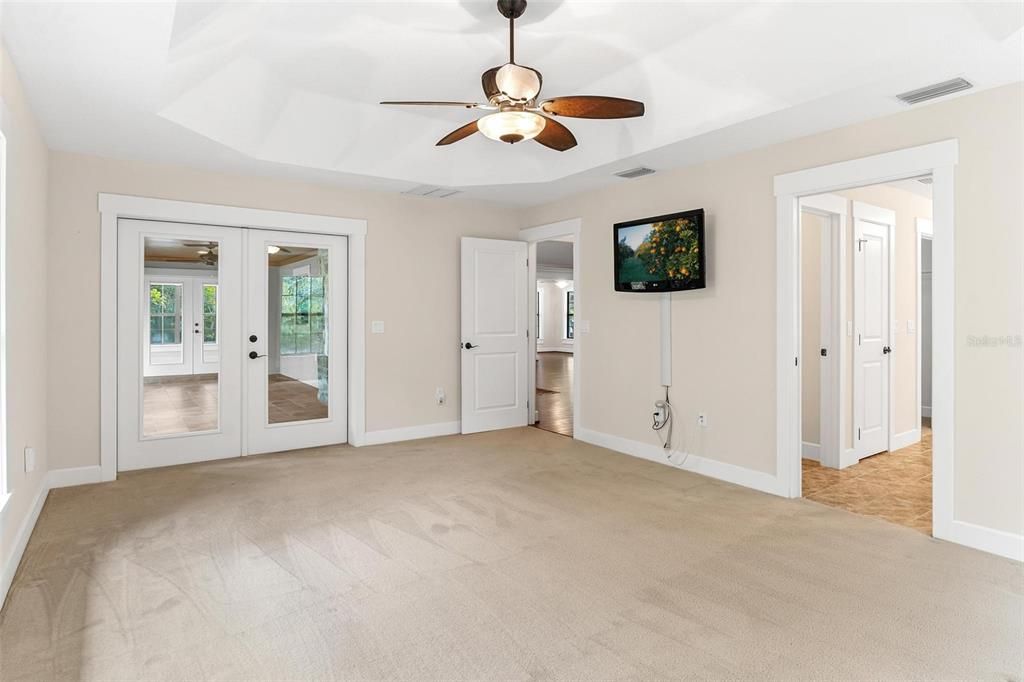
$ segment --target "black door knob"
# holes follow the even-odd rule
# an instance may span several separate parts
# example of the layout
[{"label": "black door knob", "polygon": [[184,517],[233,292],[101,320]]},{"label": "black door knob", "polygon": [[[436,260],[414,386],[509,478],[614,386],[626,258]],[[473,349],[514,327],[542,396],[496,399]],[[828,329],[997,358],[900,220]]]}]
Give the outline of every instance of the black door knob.
[{"label": "black door knob", "polygon": [[248,354],[250,359],[257,359],[259,356],[257,352],[256,351],[252,351]]},{"label": "black door knob", "polygon": [[249,341],[253,343],[257,342],[258,339],[256,335],[255,336],[254,334],[249,336]]},{"label": "black door knob", "polygon": [[882,350],[883,355],[884,354],[888,354],[892,352],[891,348],[888,346],[884,346]]},{"label": "black door knob", "polygon": [[478,347],[478,346],[473,344],[469,342],[464,343],[464,348],[468,350],[471,349]]}]

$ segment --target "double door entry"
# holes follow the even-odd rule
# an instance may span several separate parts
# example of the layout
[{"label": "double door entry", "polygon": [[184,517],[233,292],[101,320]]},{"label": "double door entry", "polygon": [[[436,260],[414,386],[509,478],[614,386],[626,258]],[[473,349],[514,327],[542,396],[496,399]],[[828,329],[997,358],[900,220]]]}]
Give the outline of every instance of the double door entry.
[{"label": "double door entry", "polygon": [[122,471],[341,443],[347,440],[347,295],[348,259],[346,238],[326,235],[124,219],[118,223],[118,383],[118,469]]}]

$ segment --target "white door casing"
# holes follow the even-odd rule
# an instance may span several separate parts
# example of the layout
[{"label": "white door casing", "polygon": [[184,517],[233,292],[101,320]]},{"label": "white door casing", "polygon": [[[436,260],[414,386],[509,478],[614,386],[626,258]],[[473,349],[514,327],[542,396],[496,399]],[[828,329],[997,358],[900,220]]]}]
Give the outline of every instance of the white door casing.
[{"label": "white door casing", "polygon": [[[118,226],[118,254],[117,321],[118,347],[117,370],[118,451],[117,468],[121,471],[202,461],[238,456],[242,425],[242,413],[238,400],[230,401],[224,397],[240,395],[242,390],[241,339],[242,317],[242,230],[223,227],[121,219]],[[217,428],[209,431],[180,433],[146,437],[143,432],[143,354],[149,332],[146,322],[149,300],[144,269],[144,249],[146,236],[218,242],[220,291],[220,328],[221,332],[218,404],[219,416]]]},{"label": "white door casing", "polygon": [[[348,242],[346,237],[253,229],[246,230],[247,246],[247,308],[244,361],[246,365],[246,403],[247,439],[244,451],[249,455],[347,442],[348,326]],[[281,370],[270,364],[270,325],[280,325],[280,320],[268,320],[269,298],[276,289],[270,287],[267,249],[270,245],[288,247],[301,247],[327,250],[328,268],[326,305],[327,343],[327,374],[328,416],[322,419],[269,423],[268,376]],[[250,358],[249,353],[256,353],[257,358]]]},{"label": "white door casing", "polygon": [[889,450],[892,346],[891,299],[892,231],[895,221],[892,212],[854,202],[854,367],[853,374],[854,446],[855,456],[859,459]]},{"label": "white door casing", "polygon": [[527,263],[528,246],[526,242],[463,237],[461,241],[461,433],[471,433],[526,425],[528,421],[529,320],[528,315]]}]

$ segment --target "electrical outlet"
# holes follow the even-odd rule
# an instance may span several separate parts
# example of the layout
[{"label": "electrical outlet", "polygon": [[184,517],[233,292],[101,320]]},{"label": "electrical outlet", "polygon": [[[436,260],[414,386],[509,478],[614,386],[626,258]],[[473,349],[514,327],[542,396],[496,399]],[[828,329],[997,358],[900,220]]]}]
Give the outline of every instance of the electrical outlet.
[{"label": "electrical outlet", "polygon": [[36,454],[33,447],[26,447],[24,450],[24,465],[26,474],[34,471],[36,464]]},{"label": "electrical outlet", "polygon": [[384,322],[379,320],[375,320],[371,322],[371,333],[376,334],[384,334]]},{"label": "electrical outlet", "polygon": [[435,392],[435,399],[438,406],[443,406],[446,401],[446,395],[444,390],[442,387],[438,387]]},{"label": "electrical outlet", "polygon": [[709,427],[709,422],[706,413],[698,413],[697,420],[697,424],[702,427]]},{"label": "electrical outlet", "polygon": [[655,402],[655,408],[653,414],[654,425],[659,428],[666,423],[668,416],[667,406],[665,402],[661,400]]}]

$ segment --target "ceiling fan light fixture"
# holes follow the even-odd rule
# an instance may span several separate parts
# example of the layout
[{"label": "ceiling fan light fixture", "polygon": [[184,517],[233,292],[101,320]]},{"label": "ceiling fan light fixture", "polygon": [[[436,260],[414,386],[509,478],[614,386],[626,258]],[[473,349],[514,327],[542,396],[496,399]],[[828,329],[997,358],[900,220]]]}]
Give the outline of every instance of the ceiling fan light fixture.
[{"label": "ceiling fan light fixture", "polygon": [[477,125],[479,131],[492,140],[514,143],[524,140],[533,139],[543,131],[547,120],[542,116],[531,112],[521,111],[504,111],[488,115],[478,120]]},{"label": "ceiling fan light fixture", "polygon": [[495,75],[495,85],[501,93],[510,99],[517,102],[527,102],[533,99],[539,94],[541,87],[541,82],[537,72],[532,69],[526,68],[513,63],[507,63],[499,69]]}]

